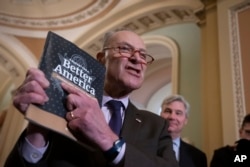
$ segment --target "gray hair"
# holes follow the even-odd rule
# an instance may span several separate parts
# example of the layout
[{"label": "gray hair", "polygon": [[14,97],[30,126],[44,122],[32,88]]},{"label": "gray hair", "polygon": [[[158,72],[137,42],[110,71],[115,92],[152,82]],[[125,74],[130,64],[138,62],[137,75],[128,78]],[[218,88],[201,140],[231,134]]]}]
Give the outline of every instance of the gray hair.
[{"label": "gray hair", "polygon": [[183,103],[186,110],[185,113],[186,111],[186,116],[188,117],[189,115],[190,105],[184,97],[180,95],[172,95],[170,96],[165,98],[162,103],[161,106],[162,109],[163,105],[168,105],[174,102],[174,101],[178,101]]},{"label": "gray hair", "polygon": [[108,45],[110,41],[109,41],[112,36],[117,32],[124,31],[126,31],[135,32],[130,29],[125,27],[121,27],[116,29],[106,32],[108,33],[106,33],[104,34],[103,41],[103,48],[108,46]]}]

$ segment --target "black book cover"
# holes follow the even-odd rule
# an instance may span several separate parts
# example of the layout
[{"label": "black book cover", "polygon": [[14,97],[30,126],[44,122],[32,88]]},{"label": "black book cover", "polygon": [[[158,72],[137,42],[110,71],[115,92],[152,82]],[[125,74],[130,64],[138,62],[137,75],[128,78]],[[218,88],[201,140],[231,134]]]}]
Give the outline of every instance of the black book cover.
[{"label": "black book cover", "polygon": [[32,122],[40,125],[67,136],[74,140],[77,140],[70,132],[67,127],[67,123],[65,119],[65,115],[67,111],[65,104],[65,99],[67,94],[62,88],[60,84],[62,82],[72,85],[80,91],[85,91],[98,100],[100,107],[102,101],[104,81],[105,75],[105,67],[97,61],[97,60],[74,44],[58,35],[50,31],[49,30],[44,47],[43,53],[40,62],[39,67],[44,73],[46,77],[49,81],[50,85],[46,92],[50,100],[43,105],[35,105],[31,104],[28,109],[25,116],[26,119]]}]

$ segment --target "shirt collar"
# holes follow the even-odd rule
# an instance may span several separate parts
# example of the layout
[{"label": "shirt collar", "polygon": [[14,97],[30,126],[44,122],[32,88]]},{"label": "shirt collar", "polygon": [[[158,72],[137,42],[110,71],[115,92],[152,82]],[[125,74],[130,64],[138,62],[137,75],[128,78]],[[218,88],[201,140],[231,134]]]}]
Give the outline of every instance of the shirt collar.
[{"label": "shirt collar", "polygon": [[104,94],[103,97],[102,102],[102,106],[104,106],[108,101],[113,100],[117,100],[122,102],[125,108],[126,109],[128,105],[129,100],[129,96],[126,96],[122,98],[112,98],[111,96]]},{"label": "shirt collar", "polygon": [[174,142],[179,148],[180,144],[180,138],[177,138],[173,140],[173,144]]}]

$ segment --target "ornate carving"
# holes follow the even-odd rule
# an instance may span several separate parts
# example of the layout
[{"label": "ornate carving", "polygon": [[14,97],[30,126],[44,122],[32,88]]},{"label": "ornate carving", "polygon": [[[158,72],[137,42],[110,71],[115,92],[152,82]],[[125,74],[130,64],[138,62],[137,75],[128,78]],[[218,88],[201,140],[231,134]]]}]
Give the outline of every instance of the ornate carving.
[{"label": "ornate carving", "polygon": [[[34,1],[32,0],[11,0],[11,3],[16,4],[26,4],[24,5],[30,4],[28,5],[33,4],[34,4]],[[62,0],[36,0],[36,2],[38,2],[42,4],[46,4],[57,3],[61,1]]]},{"label": "ornate carving", "polygon": [[233,83],[235,94],[234,92],[235,98],[235,112],[238,129],[240,128],[241,124],[246,113],[245,110],[244,94],[243,79],[241,61],[240,48],[239,44],[241,43],[237,40],[239,39],[238,26],[238,22],[237,18],[238,16],[238,12],[250,7],[250,3],[243,3],[233,8],[230,12],[230,24],[231,30],[230,28],[231,40],[232,55],[233,77]]},{"label": "ornate carving", "polygon": [[[103,13],[107,12],[119,2],[119,0],[99,0],[94,3],[86,8],[80,10],[74,13],[69,14],[64,16],[51,18],[36,18],[38,19],[31,18],[19,17],[0,13],[0,24],[16,27],[24,28],[37,29],[47,29],[45,30],[52,29],[57,29],[64,28],[72,26],[75,26],[79,24],[85,24],[90,21],[92,21],[102,14]],[[48,2],[43,0],[40,2],[45,5],[49,3]],[[19,3],[21,2],[17,2],[15,3]]]},{"label": "ornate carving", "polygon": [[[168,25],[181,23],[190,22],[195,22],[195,23],[199,22],[199,19],[192,10],[188,7],[180,7],[172,8],[166,7],[164,8],[159,9],[156,11],[146,12],[139,16],[129,20],[121,25],[119,25],[133,30],[134,31],[140,34],[142,34],[153,29],[159,28]],[[101,45],[102,37],[99,37],[94,40],[85,48],[87,52],[92,53],[96,53],[97,49],[101,48]]]}]

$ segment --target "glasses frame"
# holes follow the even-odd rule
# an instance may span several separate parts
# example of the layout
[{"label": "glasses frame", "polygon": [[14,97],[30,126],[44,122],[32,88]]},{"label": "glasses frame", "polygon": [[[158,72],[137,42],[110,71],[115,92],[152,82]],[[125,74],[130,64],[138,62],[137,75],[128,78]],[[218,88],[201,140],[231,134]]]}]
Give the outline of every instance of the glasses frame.
[{"label": "glasses frame", "polygon": [[[121,52],[121,46],[111,46],[109,47],[104,47],[103,50],[113,49],[114,51],[118,51],[118,54],[119,52],[122,56],[125,52]],[[137,51],[140,55],[141,54],[141,50],[133,48],[132,46],[131,48],[131,53],[127,53],[127,52],[125,53],[130,54],[130,57],[127,58],[131,58]],[[150,58],[151,60],[147,62],[147,60],[145,64],[150,64],[155,60],[152,56],[145,52],[145,56]]]}]

